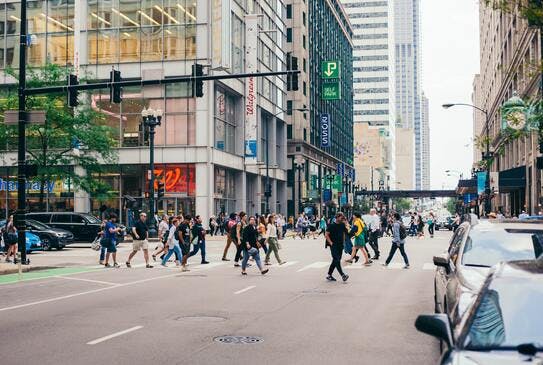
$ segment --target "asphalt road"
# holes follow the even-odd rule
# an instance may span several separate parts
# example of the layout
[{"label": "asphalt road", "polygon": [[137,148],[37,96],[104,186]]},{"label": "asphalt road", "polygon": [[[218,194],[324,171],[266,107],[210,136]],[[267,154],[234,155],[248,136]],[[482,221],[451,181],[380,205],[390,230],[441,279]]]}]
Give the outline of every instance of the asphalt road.
[{"label": "asphalt road", "polygon": [[[71,268],[46,271],[38,275],[27,274],[22,282],[13,282],[13,277],[0,278],[0,363],[4,365],[17,364],[137,364],[160,363],[190,364],[436,364],[439,358],[438,342],[416,331],[413,324],[417,314],[433,312],[433,255],[446,249],[450,233],[440,231],[434,239],[409,240],[406,245],[412,268],[403,270],[399,251],[390,267],[385,269],[379,262],[368,268],[358,265],[345,266],[351,277],[347,283],[329,283],[324,280],[330,257],[329,251],[323,249],[323,240],[282,240],[281,256],[289,263],[282,266],[272,266],[268,275],[262,277],[254,266],[248,269],[249,275],[243,278],[233,264],[219,261],[224,240],[208,240],[210,265],[200,266],[199,258],[193,258],[188,273],[181,273],[171,262],[169,268],[144,269],[142,253],[133,260],[134,268],[106,269],[97,267],[97,253],[87,248],[76,248],[33,255],[34,263],[66,266],[71,263]],[[217,336],[249,336],[248,343],[224,343],[218,341]],[[381,239],[383,255],[389,252],[390,239]],[[124,244],[119,261],[124,263],[130,244]]]}]

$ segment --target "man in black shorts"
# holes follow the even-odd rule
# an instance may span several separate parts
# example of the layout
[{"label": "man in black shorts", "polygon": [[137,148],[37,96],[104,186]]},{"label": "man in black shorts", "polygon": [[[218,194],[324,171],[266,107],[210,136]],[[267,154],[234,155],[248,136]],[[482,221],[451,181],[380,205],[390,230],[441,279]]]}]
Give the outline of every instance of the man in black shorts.
[{"label": "man in black shorts", "polygon": [[178,226],[176,234],[178,239],[181,250],[183,256],[181,261],[182,267],[183,272],[190,271],[186,267],[188,257],[189,257],[191,240],[190,239],[191,229],[190,225],[191,217],[190,215],[184,215],[184,221]]},{"label": "man in black shorts", "polygon": [[337,281],[332,275],[335,268],[341,276],[344,282],[348,280],[349,276],[344,273],[341,267],[341,259],[346,235],[348,235],[348,231],[345,222],[345,215],[340,211],[336,216],[335,222],[329,225],[326,231],[326,247],[330,247],[332,257],[332,261],[328,271],[328,276],[325,278],[329,281]]}]

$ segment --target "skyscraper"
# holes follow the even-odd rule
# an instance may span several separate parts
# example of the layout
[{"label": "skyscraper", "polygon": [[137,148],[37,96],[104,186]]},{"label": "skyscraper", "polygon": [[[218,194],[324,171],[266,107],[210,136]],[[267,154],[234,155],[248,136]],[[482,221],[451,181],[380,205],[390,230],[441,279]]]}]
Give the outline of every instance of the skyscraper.
[{"label": "skyscraper", "polygon": [[421,189],[426,190],[430,189],[430,138],[429,115],[429,102],[426,96],[422,92],[421,115],[421,139],[422,143],[421,154],[421,172],[422,180]]},{"label": "skyscraper", "polygon": [[393,185],[395,181],[395,126],[396,122],[395,103],[395,91],[394,48],[394,26],[393,17],[394,9],[392,0],[380,1],[343,0],[354,31],[353,41],[354,45],[353,69],[354,73],[354,121],[355,167],[357,174],[357,182],[368,188],[382,186],[386,183]]},{"label": "skyscraper", "polygon": [[[421,85],[420,38],[420,0],[394,0],[395,58],[396,88],[395,100],[396,104],[396,127],[406,130],[401,133],[407,137],[411,132],[414,140],[412,152],[412,156],[402,156],[403,163],[397,166],[399,176],[413,176],[414,181],[403,181],[404,185],[419,189],[423,188],[423,144],[421,110]],[[405,141],[397,140],[403,145]]]}]

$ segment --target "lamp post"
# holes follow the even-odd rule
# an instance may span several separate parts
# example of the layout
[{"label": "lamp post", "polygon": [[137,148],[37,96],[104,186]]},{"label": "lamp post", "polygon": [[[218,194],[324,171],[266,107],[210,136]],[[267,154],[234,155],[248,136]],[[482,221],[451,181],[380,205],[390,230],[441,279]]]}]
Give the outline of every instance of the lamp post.
[{"label": "lamp post", "polygon": [[[329,173],[326,176],[325,174],[326,183],[327,181],[330,193],[330,201],[332,201],[332,184],[335,178],[335,177],[333,174]],[[330,209],[327,210],[328,216],[330,216]]]},{"label": "lamp post", "polygon": [[295,162],[295,169],[297,170],[298,174],[298,214],[302,212],[303,211],[302,196],[301,171],[302,172],[305,168],[305,164],[301,158]]},{"label": "lamp post", "polygon": [[144,108],[141,113],[144,126],[149,128],[150,150],[149,168],[150,172],[149,201],[149,213],[150,223],[149,236],[154,237],[157,232],[155,226],[155,195],[154,183],[155,179],[154,166],[154,146],[155,128],[161,125],[162,113],[161,109],[154,110],[149,108],[149,109]]},{"label": "lamp post", "polygon": [[441,105],[444,109],[448,109],[454,106],[465,106],[470,107],[477,110],[481,112],[485,115],[485,135],[486,141],[485,151],[483,154],[483,160],[487,161],[486,177],[485,188],[485,215],[489,215],[491,210],[490,193],[490,160],[493,155],[490,151],[490,130],[489,132],[490,125],[489,114],[487,110],[471,104],[461,103],[449,103]]}]

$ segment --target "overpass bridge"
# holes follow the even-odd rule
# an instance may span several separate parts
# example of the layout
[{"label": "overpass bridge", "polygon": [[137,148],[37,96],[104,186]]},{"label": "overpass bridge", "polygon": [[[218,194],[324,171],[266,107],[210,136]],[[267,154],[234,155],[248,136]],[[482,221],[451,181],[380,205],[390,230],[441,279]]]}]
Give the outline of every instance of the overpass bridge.
[{"label": "overpass bridge", "polygon": [[413,199],[422,198],[454,198],[459,197],[455,190],[358,190],[354,192],[355,197],[358,196],[378,196],[384,198],[415,198]]}]

